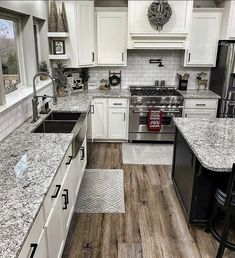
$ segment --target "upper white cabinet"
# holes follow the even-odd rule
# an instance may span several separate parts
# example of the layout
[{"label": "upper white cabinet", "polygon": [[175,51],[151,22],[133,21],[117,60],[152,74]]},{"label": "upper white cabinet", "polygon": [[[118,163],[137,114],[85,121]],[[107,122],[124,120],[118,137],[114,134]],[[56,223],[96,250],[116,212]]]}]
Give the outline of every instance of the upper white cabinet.
[{"label": "upper white cabinet", "polygon": [[235,2],[233,1],[225,1],[225,5],[223,11],[222,21],[220,35],[220,39],[223,40],[234,40],[235,38]]},{"label": "upper white cabinet", "polygon": [[129,43],[128,48],[146,48],[169,49],[184,49],[184,41],[188,33],[193,7],[193,1],[168,1],[172,9],[172,15],[168,23],[166,23],[161,31],[156,30],[149,22],[147,14],[149,6],[154,1],[136,1],[128,0],[128,17],[129,33]]},{"label": "upper white cabinet", "polygon": [[199,8],[194,10],[192,18],[192,23],[190,33],[188,39],[188,48],[185,52],[185,56],[184,63],[185,66],[206,67],[211,67],[215,66],[217,53],[219,36],[221,20],[221,9],[205,9]]},{"label": "upper white cabinet", "polygon": [[97,63],[98,66],[104,66],[109,65],[121,66],[126,65],[127,53],[127,12],[111,11],[98,11],[97,14],[97,58],[98,56]]},{"label": "upper white cabinet", "polygon": [[82,67],[84,66],[89,67],[94,66],[95,62],[95,44],[94,40],[95,38],[94,1],[78,0],[80,1],[65,1],[65,5],[66,9],[69,28],[69,44],[65,46],[67,47],[70,54],[70,59],[68,62],[68,67]]}]

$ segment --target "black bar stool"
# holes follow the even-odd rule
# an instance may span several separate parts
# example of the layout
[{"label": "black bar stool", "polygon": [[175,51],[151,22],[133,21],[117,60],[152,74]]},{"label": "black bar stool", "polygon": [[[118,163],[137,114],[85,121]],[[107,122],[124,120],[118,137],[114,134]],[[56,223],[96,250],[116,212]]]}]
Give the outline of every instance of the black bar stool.
[{"label": "black bar stool", "polygon": [[[233,191],[234,187],[235,177],[235,164],[234,162],[233,166],[226,191],[219,189],[216,190],[215,194],[214,207],[213,205],[212,215],[209,224],[209,229],[212,235],[220,244],[217,254],[216,258],[220,258],[223,257],[224,252],[225,248],[227,248],[233,251],[235,251],[235,244],[231,243],[232,242],[227,241],[229,230],[230,223],[232,215],[233,216],[235,216],[235,192]],[[225,218],[223,226],[223,230],[221,235],[216,231],[215,226],[216,220],[218,216],[219,209],[223,210],[225,214]]]}]

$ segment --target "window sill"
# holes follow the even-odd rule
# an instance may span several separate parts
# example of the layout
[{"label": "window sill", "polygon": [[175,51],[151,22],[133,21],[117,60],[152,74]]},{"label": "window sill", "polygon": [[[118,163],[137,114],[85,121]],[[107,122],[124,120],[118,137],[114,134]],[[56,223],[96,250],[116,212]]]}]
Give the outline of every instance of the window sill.
[{"label": "window sill", "polygon": [[[16,105],[20,103],[26,99],[33,96],[33,87],[22,86],[14,92],[10,93],[6,95],[6,104],[1,106],[0,107],[0,114],[10,109]],[[37,82],[37,88],[36,86],[37,91],[41,90],[48,86],[50,83],[51,85],[51,81],[49,78],[48,80],[42,81]]]}]

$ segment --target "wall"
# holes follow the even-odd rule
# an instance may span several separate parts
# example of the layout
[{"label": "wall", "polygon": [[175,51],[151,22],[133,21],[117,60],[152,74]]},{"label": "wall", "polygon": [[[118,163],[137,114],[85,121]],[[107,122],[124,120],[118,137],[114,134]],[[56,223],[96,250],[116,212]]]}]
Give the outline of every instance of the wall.
[{"label": "wall", "polygon": [[[127,88],[131,85],[154,85],[154,80],[166,80],[166,84],[170,86],[178,86],[178,80],[176,76],[177,73],[186,73],[186,72],[190,74],[188,88],[193,89],[197,88],[196,78],[196,74],[203,71],[209,74],[211,69],[207,68],[186,68],[182,67],[181,63],[181,59],[182,51],[176,50],[128,50],[127,67],[98,67],[90,68],[90,77],[89,82],[95,83],[98,87],[101,79],[108,79],[109,70],[114,71],[122,71],[122,88]],[[164,67],[159,67],[158,64],[149,64],[149,59],[153,59],[162,58],[162,60]]]},{"label": "wall", "polygon": [[[32,116],[32,96],[30,96],[21,102],[20,102],[7,110],[0,113],[0,141],[2,140],[14,130],[27,119],[31,116]],[[52,86],[50,85],[43,89],[39,91],[38,91],[40,95],[44,95],[44,94],[48,95],[52,95]],[[39,106],[40,108],[40,103]]]}]

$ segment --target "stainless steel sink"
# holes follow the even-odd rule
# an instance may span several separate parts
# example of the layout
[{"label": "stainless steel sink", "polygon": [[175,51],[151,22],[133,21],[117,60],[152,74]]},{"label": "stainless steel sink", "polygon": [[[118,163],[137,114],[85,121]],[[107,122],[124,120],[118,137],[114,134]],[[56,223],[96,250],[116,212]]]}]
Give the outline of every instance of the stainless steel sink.
[{"label": "stainless steel sink", "polygon": [[86,123],[86,114],[84,113],[60,112],[52,112],[31,132],[34,133],[73,133],[74,137],[73,138],[72,145],[73,157],[76,157],[79,151],[85,137],[86,133],[87,124]]}]

